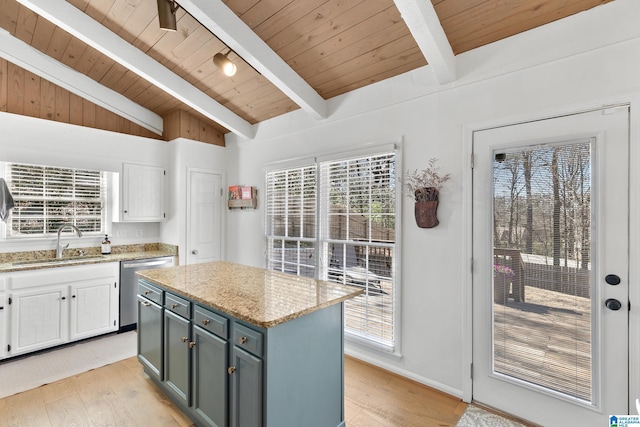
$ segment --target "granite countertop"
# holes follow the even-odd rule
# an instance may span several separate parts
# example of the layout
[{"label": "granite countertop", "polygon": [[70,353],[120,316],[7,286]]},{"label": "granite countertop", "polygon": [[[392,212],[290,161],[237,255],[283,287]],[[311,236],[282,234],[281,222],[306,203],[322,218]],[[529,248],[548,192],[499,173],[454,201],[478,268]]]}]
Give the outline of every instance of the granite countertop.
[{"label": "granite countertop", "polygon": [[269,328],[341,302],[363,293],[361,288],[292,275],[243,265],[220,261],[193,265],[143,271],[136,273],[141,277],[167,290],[260,327]]},{"label": "granite countertop", "polygon": [[51,250],[4,253],[0,254],[0,273],[13,272],[91,264],[125,261],[170,256],[177,256],[178,252],[176,246],[157,243],[145,244],[113,246],[111,254],[105,255],[100,254],[100,247],[82,248],[84,255],[78,256],[78,249],[66,249],[64,258],[50,262],[46,262],[55,258],[55,251]]}]

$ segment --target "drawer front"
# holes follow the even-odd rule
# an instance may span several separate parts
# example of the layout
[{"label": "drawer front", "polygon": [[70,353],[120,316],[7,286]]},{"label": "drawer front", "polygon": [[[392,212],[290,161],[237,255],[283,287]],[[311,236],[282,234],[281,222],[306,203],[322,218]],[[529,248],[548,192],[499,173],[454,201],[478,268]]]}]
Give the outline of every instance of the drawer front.
[{"label": "drawer front", "polygon": [[165,302],[164,307],[169,310],[187,319],[191,319],[191,305],[189,301],[183,298],[168,292],[165,295]]},{"label": "drawer front", "polygon": [[225,318],[202,307],[196,306],[194,312],[194,324],[226,340],[228,337],[228,320]]},{"label": "drawer front", "polygon": [[257,356],[263,357],[263,334],[259,332],[244,326],[238,323],[234,323],[233,328],[233,335],[232,340],[234,345],[247,351]]},{"label": "drawer front", "polygon": [[138,285],[138,294],[143,296],[152,301],[160,305],[164,304],[163,303],[163,291],[159,288],[146,282],[139,280]]}]

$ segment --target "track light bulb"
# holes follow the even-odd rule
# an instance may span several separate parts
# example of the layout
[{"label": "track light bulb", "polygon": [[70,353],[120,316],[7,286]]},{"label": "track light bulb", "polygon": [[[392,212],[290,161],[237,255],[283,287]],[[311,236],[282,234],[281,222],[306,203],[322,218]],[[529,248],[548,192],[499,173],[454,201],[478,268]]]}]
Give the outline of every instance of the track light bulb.
[{"label": "track light bulb", "polygon": [[171,31],[177,31],[176,19],[176,15],[175,14],[178,7],[177,3],[172,0],[157,0],[158,11],[159,27],[164,30]]},{"label": "track light bulb", "polygon": [[226,54],[218,53],[214,56],[213,60],[214,64],[224,72],[224,74],[230,77],[234,75],[237,70],[237,66],[230,60],[229,60],[227,56],[229,52]]}]

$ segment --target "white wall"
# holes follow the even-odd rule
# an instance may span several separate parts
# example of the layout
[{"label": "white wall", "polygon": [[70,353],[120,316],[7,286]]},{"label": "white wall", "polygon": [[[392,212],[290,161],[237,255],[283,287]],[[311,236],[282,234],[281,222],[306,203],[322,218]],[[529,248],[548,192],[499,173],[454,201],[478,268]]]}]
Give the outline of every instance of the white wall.
[{"label": "white wall", "polygon": [[404,170],[424,168],[429,158],[436,157],[443,173],[450,172],[453,178],[443,189],[438,214],[440,225],[433,229],[420,229],[415,225],[412,202],[405,197],[403,207],[401,308],[402,312],[401,359],[397,360],[348,344],[346,350],[372,362],[461,397],[468,373],[463,367],[465,344],[463,295],[468,264],[464,250],[465,210],[462,185],[469,161],[464,154],[463,139],[464,126],[477,123],[551,114],[572,105],[587,104],[640,91],[640,26],[636,24],[640,11],[640,1],[618,0],[589,11],[457,57],[458,80],[446,87],[437,86],[429,66],[330,100],[332,115],[324,121],[315,121],[299,110],[261,123],[255,139],[248,142],[227,134],[229,162],[239,166],[228,172],[228,182],[257,186],[259,190],[258,210],[228,213],[227,258],[232,261],[264,267],[265,251],[262,203],[265,165],[286,159],[336,151],[371,142],[390,142],[402,138]]},{"label": "white wall", "polygon": [[[188,186],[187,175],[189,168],[199,169],[222,174],[223,178],[222,186],[225,186],[224,178],[227,169],[228,157],[226,149],[222,147],[180,138],[170,142],[170,154],[171,162],[169,174],[170,188],[169,203],[171,207],[167,221],[162,225],[161,236],[162,242],[177,245],[179,253],[179,263],[184,264],[183,256],[186,245],[186,223]],[[224,242],[224,212],[223,217],[223,233],[222,237]]]}]

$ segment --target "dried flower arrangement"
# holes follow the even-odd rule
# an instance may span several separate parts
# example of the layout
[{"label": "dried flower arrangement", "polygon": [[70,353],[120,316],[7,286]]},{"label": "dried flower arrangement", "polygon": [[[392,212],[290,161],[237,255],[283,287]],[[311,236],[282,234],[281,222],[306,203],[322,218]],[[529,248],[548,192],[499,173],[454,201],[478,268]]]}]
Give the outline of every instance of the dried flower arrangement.
[{"label": "dried flower arrangement", "polygon": [[436,165],[438,159],[432,157],[428,163],[428,168],[421,170],[408,170],[406,174],[402,179],[403,184],[407,191],[407,196],[415,199],[416,202],[437,201],[439,192],[445,183],[451,178],[451,174],[440,175],[439,169]]}]

